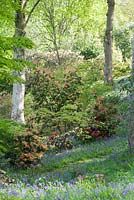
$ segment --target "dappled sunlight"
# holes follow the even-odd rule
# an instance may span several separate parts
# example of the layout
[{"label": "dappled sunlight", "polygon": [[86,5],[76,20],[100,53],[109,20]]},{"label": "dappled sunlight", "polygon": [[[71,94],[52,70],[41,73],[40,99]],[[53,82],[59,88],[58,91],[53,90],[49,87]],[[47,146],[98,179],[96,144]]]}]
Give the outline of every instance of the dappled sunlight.
[{"label": "dappled sunlight", "polygon": [[134,14],[133,10],[134,4],[133,0],[125,1],[117,0],[43,0],[5,0],[0,0],[0,82],[0,200],[122,200],[134,200],[134,194],[134,100],[134,26],[132,22]]}]

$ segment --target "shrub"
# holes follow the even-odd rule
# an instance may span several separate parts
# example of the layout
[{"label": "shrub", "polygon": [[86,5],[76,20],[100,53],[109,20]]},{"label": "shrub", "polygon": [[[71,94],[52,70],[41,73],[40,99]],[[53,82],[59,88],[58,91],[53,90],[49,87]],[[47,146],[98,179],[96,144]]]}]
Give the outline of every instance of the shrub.
[{"label": "shrub", "polygon": [[77,36],[78,36],[76,40],[74,40],[74,42],[73,49],[81,52],[80,55],[84,56],[84,59],[92,59],[97,57],[98,56],[103,54],[103,49],[102,38],[100,37],[93,37],[95,36],[89,33],[85,33],[84,31],[84,34],[79,34],[81,35],[77,34]]},{"label": "shrub", "polygon": [[82,115],[80,110],[80,106],[82,106],[78,103],[78,99],[81,93],[81,84],[82,86],[81,78],[77,73],[75,69],[57,70],[54,72],[51,70],[47,70],[43,68],[36,68],[35,72],[31,78],[30,81],[31,92],[33,96],[33,107],[35,111],[36,115],[31,120],[31,115],[28,122],[36,120],[34,121],[39,124],[40,128],[46,133],[46,132],[50,132],[53,130],[57,130],[62,133],[67,131],[72,128],[75,124],[79,124],[82,119]]},{"label": "shrub", "polygon": [[12,121],[6,120],[0,120],[0,156],[7,159],[11,163],[9,164],[17,165],[23,167],[27,167],[31,165],[32,164],[36,164],[37,161],[43,156],[44,150],[48,149],[47,148],[45,144],[43,144],[41,137],[38,136],[39,133],[38,130],[33,130],[27,129],[23,126],[19,124]]},{"label": "shrub", "polygon": [[106,85],[104,85],[103,76],[103,59],[101,58],[97,58],[93,59],[85,61],[84,62],[79,64],[77,69],[78,73],[81,77],[82,85],[82,92],[80,96],[79,101],[83,110],[86,110],[89,104],[91,104],[91,103],[94,98],[93,92],[96,91],[99,96],[104,94],[105,93],[109,91],[109,88],[111,91],[111,88]]},{"label": "shrub", "polygon": [[104,97],[97,97],[96,102],[93,108],[93,121],[96,127],[101,133],[102,136],[109,136],[115,133],[115,128],[119,122],[118,117],[117,109],[117,105],[119,101],[119,97],[117,96],[108,96]]},{"label": "shrub", "polygon": [[[43,106],[51,111],[57,112],[58,111],[59,111],[62,106],[68,103],[74,103],[79,96],[80,94],[80,90],[78,90],[78,88],[81,83],[81,78],[78,76],[76,71],[72,69],[68,69],[63,72],[63,79],[59,80],[57,80],[53,71],[52,70],[48,70],[44,68],[37,67],[33,75],[30,80],[31,91],[33,96],[33,100],[35,103],[35,108],[38,107],[43,107]],[[33,86],[34,84],[34,88]]]},{"label": "shrub", "polygon": [[90,134],[90,127],[82,128],[78,127],[74,129],[75,137],[81,141],[84,142],[86,142],[92,139],[92,136]]},{"label": "shrub", "polygon": [[[51,52],[45,52],[41,54],[36,54],[29,57],[29,59],[32,59],[33,63],[38,64],[42,64],[43,66],[50,67],[54,67],[58,65],[57,54],[57,52],[53,51]],[[83,60],[83,56],[78,53],[80,52],[76,52],[69,50],[59,50],[58,52],[59,54],[60,62],[62,65],[64,64],[73,63],[71,62],[81,61]]]},{"label": "shrub", "polygon": [[27,122],[29,127],[34,127],[34,126],[38,127],[39,130],[40,128],[40,133],[42,136],[45,132],[46,135],[50,133],[51,133],[52,129],[53,131],[57,131],[59,133],[63,133],[67,132],[77,126],[88,124],[87,123],[86,113],[79,111],[79,107],[75,105],[71,104],[67,104],[67,105],[62,107],[59,112],[52,112],[49,110],[45,108],[41,108],[37,110],[36,110],[35,114],[36,112],[35,116],[29,118]]},{"label": "shrub", "polygon": [[125,62],[115,61],[113,63],[113,67],[114,65],[113,70],[113,77],[118,78],[116,77],[127,76],[130,74],[130,66],[128,65],[130,65],[128,61],[128,60],[124,63]]},{"label": "shrub", "polygon": [[10,115],[11,105],[11,95],[9,94],[5,94],[7,93],[3,94],[1,92],[0,97],[0,118],[4,118],[8,119],[6,118],[10,119]]},{"label": "shrub", "polygon": [[80,52],[80,55],[84,56],[85,61],[86,60],[96,58],[100,53],[100,52],[97,47],[96,47],[92,45],[93,46],[88,47],[84,49]]},{"label": "shrub", "polygon": [[122,53],[123,61],[126,61],[127,58],[130,58],[132,53],[131,52],[131,46],[130,37],[130,33],[129,29],[125,28],[126,29],[118,29],[114,30],[114,37],[116,46],[120,49]]},{"label": "shrub", "polygon": [[7,93],[11,93],[12,91],[12,84],[8,79],[7,81],[7,77],[4,78],[3,76],[3,79],[0,79],[0,93],[7,94]]},{"label": "shrub", "polygon": [[118,112],[117,105],[119,101],[119,97],[117,96],[107,96],[105,97],[97,97],[96,101],[92,109],[92,113],[90,109],[89,111],[90,112],[89,126],[84,128],[79,128],[79,127],[74,130],[76,137],[80,140],[84,142],[89,141],[93,139],[99,138],[100,139],[111,136],[113,134],[115,134],[115,129],[119,123],[120,119],[118,116]]},{"label": "shrub", "polygon": [[92,110],[92,108],[95,102],[97,97],[100,96],[104,96],[106,95],[113,90],[113,86],[106,85],[103,81],[95,81],[95,82],[90,84],[90,80],[84,81],[86,82],[85,85],[83,87],[83,92],[80,98],[80,101],[82,105],[82,108],[86,110],[85,111],[90,109],[90,114]]},{"label": "shrub", "polygon": [[92,84],[93,83],[96,81],[103,80],[103,70],[104,62],[103,57],[100,57],[92,59],[88,60],[85,60],[82,62],[78,64],[77,70],[78,72],[81,76],[82,80],[85,79],[89,82],[88,83]]},{"label": "shrub", "polygon": [[104,137],[99,129],[100,128],[90,127],[79,127],[74,129],[75,138],[79,140],[80,140],[80,141],[85,143],[86,142],[92,141],[96,139],[100,139],[104,138]]},{"label": "shrub", "polygon": [[50,149],[55,148],[59,150],[68,149],[72,149],[73,146],[72,139],[69,133],[61,134],[60,134],[55,131],[53,133],[52,131],[49,137],[48,136],[47,144],[49,148]]},{"label": "shrub", "polygon": [[15,144],[14,140],[15,138],[16,132],[19,132],[23,130],[24,129],[22,125],[19,124],[9,120],[4,119],[0,119],[0,155],[3,155],[11,153],[12,154],[13,152],[13,148],[14,150]]},{"label": "shrub", "polygon": [[15,156],[11,157],[11,163],[22,167],[25,168],[32,166],[33,164],[37,164],[38,161],[43,157],[44,153],[44,152],[47,148],[47,147],[43,142],[40,136],[37,135],[39,134],[37,130],[33,130],[27,129],[25,132],[21,133],[19,133],[15,138],[15,142],[14,155]]}]

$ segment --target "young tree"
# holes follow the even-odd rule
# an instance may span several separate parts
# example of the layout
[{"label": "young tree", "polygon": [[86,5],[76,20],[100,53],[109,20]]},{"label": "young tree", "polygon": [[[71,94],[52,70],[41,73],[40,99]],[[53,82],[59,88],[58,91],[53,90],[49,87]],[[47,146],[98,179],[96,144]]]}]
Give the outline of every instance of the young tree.
[{"label": "young tree", "polygon": [[[59,50],[60,36],[62,32],[64,35],[65,30],[64,26],[65,26],[67,20],[66,19],[63,11],[62,10],[61,15],[58,11],[57,8],[61,7],[62,4],[62,1],[60,2],[61,4],[59,5],[57,5],[57,1],[54,0],[44,1],[44,25],[47,32],[48,38],[46,39],[53,43],[54,50],[56,53],[57,61],[60,66],[60,59]],[[58,14],[60,14],[60,18],[57,18]],[[62,27],[62,31],[61,29]]]},{"label": "young tree", "polygon": [[105,35],[104,40],[104,52],[105,56],[104,71],[104,82],[108,84],[112,84],[112,36],[113,24],[114,12],[115,4],[115,0],[107,0],[108,9],[107,14],[107,19]]},{"label": "young tree", "polygon": [[[24,38],[26,34],[25,29],[28,23],[33,12],[38,4],[39,4],[40,0],[37,0],[30,11],[26,19],[25,15],[27,4],[30,1],[28,0],[14,0],[15,5],[16,3],[15,18],[15,32],[14,37],[17,38]],[[15,82],[13,85],[12,104],[12,111],[11,116],[12,120],[22,123],[25,123],[24,116],[24,102],[25,88],[25,84],[23,83]],[[22,47],[15,46],[14,49],[14,59],[23,60],[25,60],[25,49]],[[19,78],[21,78],[24,82],[25,80],[25,72],[24,70],[20,72],[15,72],[15,75]]]},{"label": "young tree", "polygon": [[[59,49],[63,48],[63,45],[65,48],[65,43],[69,43],[69,37],[71,28],[72,30],[72,25],[76,20],[77,16],[76,18],[74,11],[73,13],[73,10],[76,5],[75,4],[75,0],[51,0],[48,0],[44,1],[41,8],[42,12],[40,12],[40,23],[37,24],[38,28],[38,31],[31,34],[35,34],[33,36],[38,34],[40,37],[39,39],[41,43],[42,46],[43,44],[43,51],[46,47],[47,51],[54,51],[56,55],[56,60],[59,65],[61,64],[61,61],[59,53]],[[35,20],[38,18],[36,15]],[[64,42],[64,46],[63,44]]]}]

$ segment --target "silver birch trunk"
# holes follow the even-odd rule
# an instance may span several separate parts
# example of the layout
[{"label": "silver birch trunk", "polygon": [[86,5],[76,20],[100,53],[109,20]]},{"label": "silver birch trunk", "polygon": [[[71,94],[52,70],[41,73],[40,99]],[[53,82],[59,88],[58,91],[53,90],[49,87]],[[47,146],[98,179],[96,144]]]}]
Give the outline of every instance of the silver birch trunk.
[{"label": "silver birch trunk", "polygon": [[[11,119],[17,122],[24,123],[25,123],[24,114],[24,102],[25,88],[25,84],[21,83],[14,83],[13,86],[12,102],[12,108]],[[23,80],[25,80],[25,72],[19,72],[21,73],[17,73],[17,76]]]},{"label": "silver birch trunk", "polygon": [[[24,116],[24,102],[25,88],[25,84],[17,82],[13,84],[12,104],[12,106],[11,119],[17,122],[24,123],[25,123]],[[24,26],[25,28],[24,22],[25,24],[25,16],[24,12],[20,9],[16,11],[15,22],[15,32],[14,37],[24,37],[25,35]],[[19,59],[24,60],[25,58],[25,50],[23,48],[15,47],[14,48],[14,59]],[[25,71],[21,71],[23,72],[19,72],[15,73],[17,77],[23,79],[21,80],[25,80]],[[22,6],[23,1],[20,1],[21,5],[19,6],[23,7]]]},{"label": "silver birch trunk", "polygon": [[[25,123],[24,114],[24,101],[25,89],[25,85],[26,84],[17,82],[13,84],[12,104],[11,119],[17,122],[24,123]],[[29,21],[32,14],[37,6],[41,0],[37,0],[31,9],[28,16],[27,15],[27,19],[25,19],[25,9],[27,5],[28,1],[29,0],[20,0],[18,1],[19,5],[18,5],[19,7],[17,11],[16,9],[15,18],[15,32],[14,37],[24,37],[25,35],[25,28]],[[25,60],[25,52],[24,48],[15,47],[14,50],[14,58],[17,59]],[[25,71],[20,72],[16,73],[17,77],[25,81]]]},{"label": "silver birch trunk", "polygon": [[115,0],[107,0],[108,8],[107,15],[107,19],[105,35],[104,40],[104,53],[105,57],[104,70],[104,82],[108,84],[112,84],[112,38],[113,22],[114,14]]}]

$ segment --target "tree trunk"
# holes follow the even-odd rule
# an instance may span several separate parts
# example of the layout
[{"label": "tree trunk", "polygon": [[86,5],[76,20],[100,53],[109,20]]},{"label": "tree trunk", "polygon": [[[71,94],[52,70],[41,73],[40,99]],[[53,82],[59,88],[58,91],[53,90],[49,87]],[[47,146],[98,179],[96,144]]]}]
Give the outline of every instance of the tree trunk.
[{"label": "tree trunk", "polygon": [[[12,104],[12,106],[11,119],[17,122],[24,123],[25,123],[24,116],[24,102],[25,88],[25,84],[19,83],[18,82],[13,84]],[[20,9],[16,11],[15,22],[15,32],[14,37],[24,37],[25,35],[24,26],[25,28],[24,22],[25,24],[25,16],[24,12]],[[15,47],[14,48],[14,59],[19,59],[24,60],[25,58],[25,50],[23,48]],[[23,80],[25,80],[25,71],[20,72],[16,73],[16,76],[22,79]]]},{"label": "tree trunk", "polygon": [[104,41],[104,52],[105,56],[104,71],[104,82],[108,84],[112,84],[113,80],[112,82],[112,38],[113,22],[114,14],[115,0],[107,0],[108,7],[107,16],[107,21],[105,34]]},{"label": "tree trunk", "polygon": [[131,93],[129,97],[129,106],[130,104],[129,113],[129,134],[128,139],[130,151],[132,153],[134,153],[134,93],[133,89],[134,85],[134,37],[132,40],[132,57],[131,72],[131,77],[132,85],[132,89]]},{"label": "tree trunk", "polygon": [[[24,116],[24,102],[25,88],[25,84],[23,83],[18,83],[18,82],[13,84],[12,104],[12,106],[11,119],[17,122],[24,123],[25,123]],[[14,37],[25,37],[25,28],[28,23],[30,19],[32,14],[37,6],[41,0],[37,0],[31,9],[28,16],[27,15],[27,19],[25,19],[25,9],[27,5],[28,1],[29,0],[19,0],[18,3],[20,5],[17,5],[18,9],[15,14],[15,32]],[[25,59],[25,52],[24,48],[15,47],[14,50],[14,59],[26,60]],[[25,71],[22,71],[22,72],[15,73],[17,77],[25,81]]]}]

